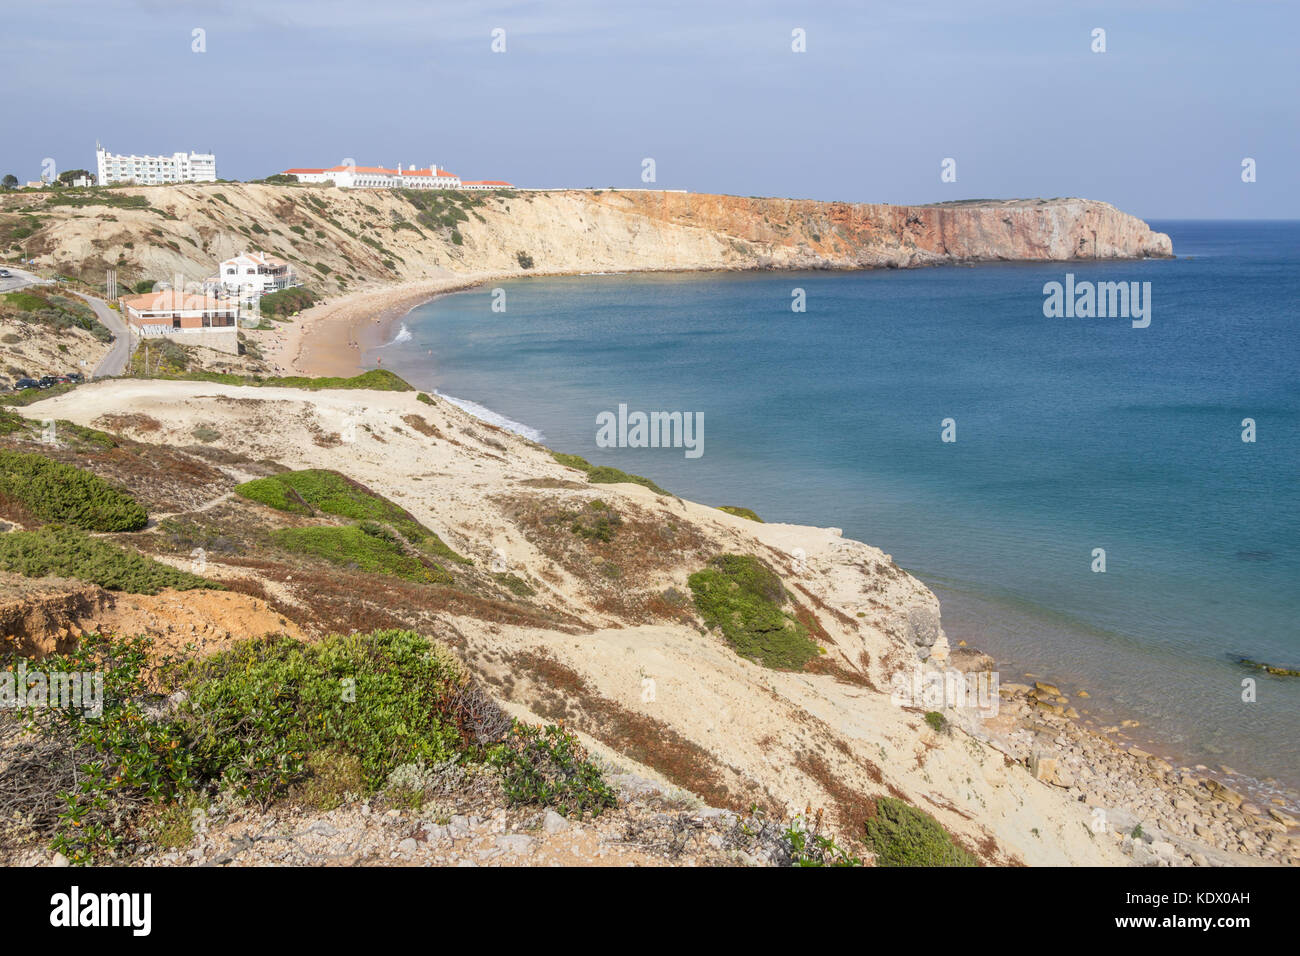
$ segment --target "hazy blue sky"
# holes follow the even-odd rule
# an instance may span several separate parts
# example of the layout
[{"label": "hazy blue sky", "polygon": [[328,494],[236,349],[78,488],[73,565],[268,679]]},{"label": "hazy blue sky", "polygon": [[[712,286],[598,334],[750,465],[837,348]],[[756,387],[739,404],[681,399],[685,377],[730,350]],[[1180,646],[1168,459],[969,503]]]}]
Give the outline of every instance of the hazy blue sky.
[{"label": "hazy blue sky", "polygon": [[[656,159],[659,186],[707,192],[914,203],[963,198],[1082,196],[1106,200],[1144,217],[1300,217],[1300,70],[1295,50],[1300,4],[1290,0],[1080,2],[924,0],[897,3],[659,2],[440,3],[427,0],[46,0],[21,4],[2,0],[0,170],[34,180],[48,156],[62,169],[94,166],[94,141],[121,153],[214,149],[223,178],[255,178],[292,166],[332,165],[350,156],[363,165],[436,162],[467,178],[503,178],[525,186],[639,186],[642,158]],[[1258,182],[1241,182],[1242,157],[1256,159]],[[957,160],[957,182],[940,183],[940,162]],[[791,52],[791,30],[806,29],[807,53]],[[1090,52],[1095,27],[1106,29],[1107,53]],[[491,31],[506,30],[506,53],[491,52]],[[191,52],[193,29],[206,30],[206,53]]]}]

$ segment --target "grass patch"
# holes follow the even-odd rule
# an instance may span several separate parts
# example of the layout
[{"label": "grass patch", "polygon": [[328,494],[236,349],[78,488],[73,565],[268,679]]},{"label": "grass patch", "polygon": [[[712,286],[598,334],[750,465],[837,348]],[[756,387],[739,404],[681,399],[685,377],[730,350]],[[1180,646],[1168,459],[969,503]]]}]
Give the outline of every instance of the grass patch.
[{"label": "grass patch", "polygon": [[32,577],[53,575],[91,582],[109,590],[155,595],[164,588],[183,590],[202,588],[221,589],[220,585],[197,576],[171,567],[102,539],[90,537],[80,530],[57,524],[52,524],[33,531],[15,532],[0,535],[0,569]]},{"label": "grass patch", "polygon": [[753,511],[747,508],[736,506],[718,506],[718,510],[759,523],[763,523],[763,520]]},{"label": "grass patch", "polygon": [[410,543],[430,555],[464,564],[472,564],[471,560],[458,554],[445,544],[437,534],[421,524],[406,511],[394,503],[335,471],[312,469],[285,473],[251,481],[237,486],[234,490],[242,496],[282,511],[308,515],[323,513],[359,521],[381,522],[391,525]]},{"label": "grass patch", "polygon": [[876,802],[876,815],[865,822],[866,843],[876,852],[876,865],[881,866],[969,867],[980,865],[974,856],[954,843],[950,834],[931,816],[903,801],[892,797],[881,797]]},{"label": "grass patch", "polygon": [[517,597],[526,598],[533,596],[536,591],[525,581],[516,575],[509,573],[499,573],[494,575],[495,579]]},{"label": "grass patch", "polygon": [[[148,368],[145,367],[146,350],[143,346],[133,354],[127,373],[135,377],[174,380],[201,381],[238,386],[294,388],[313,391],[362,389],[384,391],[414,391],[413,387],[391,371],[379,368],[348,377],[263,376],[216,372],[194,367],[187,350],[167,340],[148,343]],[[39,397],[48,397],[58,393],[52,389],[37,393]]]},{"label": "grass patch", "polygon": [[48,459],[42,455],[0,450],[0,497],[12,499],[43,521],[62,522],[84,530],[100,532],[136,531],[147,525],[147,514],[144,508],[128,495],[92,473]]},{"label": "grass patch", "polygon": [[757,557],[744,555],[724,554],[714,558],[708,567],[691,575],[688,580],[697,608],[708,628],[720,628],[729,644],[742,656],[775,669],[799,670],[820,653],[805,625],[783,610],[788,598],[779,577]]},{"label": "grass patch", "polygon": [[453,579],[441,566],[431,563],[427,564],[417,556],[408,553],[392,533],[377,524],[368,523],[365,525],[323,526],[281,529],[271,534],[275,543],[293,553],[317,557],[338,565],[370,573],[386,574],[421,583],[450,583]]}]

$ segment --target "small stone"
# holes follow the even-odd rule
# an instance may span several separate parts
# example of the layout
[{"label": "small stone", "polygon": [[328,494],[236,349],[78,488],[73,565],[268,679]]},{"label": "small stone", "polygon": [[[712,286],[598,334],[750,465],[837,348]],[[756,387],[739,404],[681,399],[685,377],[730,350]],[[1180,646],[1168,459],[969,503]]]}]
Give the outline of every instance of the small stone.
[{"label": "small stone", "polygon": [[534,842],[533,838],[525,834],[508,834],[496,837],[496,847],[501,850],[512,853],[523,854],[531,852]]},{"label": "small stone", "polygon": [[70,862],[66,856],[60,852],[56,852],[53,857],[51,864],[54,867],[61,868],[70,866]]},{"label": "small stone", "polygon": [[568,830],[570,826],[569,821],[561,815],[553,810],[548,809],[545,814],[543,820],[543,828],[547,833],[554,834]]},{"label": "small stone", "polygon": [[1052,783],[1056,777],[1058,764],[1057,759],[1041,752],[1036,751],[1030,756],[1029,767],[1032,776],[1036,779],[1048,783]]},{"label": "small stone", "polygon": [[409,855],[415,853],[418,848],[418,844],[416,840],[412,838],[406,838],[398,844],[398,853]]}]

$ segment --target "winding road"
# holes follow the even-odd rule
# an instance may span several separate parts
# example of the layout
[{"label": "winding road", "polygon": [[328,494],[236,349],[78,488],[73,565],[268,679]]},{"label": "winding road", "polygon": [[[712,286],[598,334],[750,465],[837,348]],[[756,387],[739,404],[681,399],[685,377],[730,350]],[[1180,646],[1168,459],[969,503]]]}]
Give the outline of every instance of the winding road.
[{"label": "winding road", "polygon": [[111,349],[95,368],[92,378],[96,379],[121,375],[125,370],[131,354],[132,338],[123,319],[103,301],[81,293],[74,293],[85,301],[91,306],[100,322],[114,334],[115,338]]}]

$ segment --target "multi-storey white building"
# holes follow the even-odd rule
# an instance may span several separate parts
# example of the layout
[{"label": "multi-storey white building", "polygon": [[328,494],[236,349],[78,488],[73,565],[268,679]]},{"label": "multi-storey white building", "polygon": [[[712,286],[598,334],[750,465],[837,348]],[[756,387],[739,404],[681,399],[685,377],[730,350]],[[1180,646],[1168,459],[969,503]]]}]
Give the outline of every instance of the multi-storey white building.
[{"label": "multi-storey white building", "polygon": [[288,262],[262,253],[263,252],[244,252],[220,263],[218,275],[207,280],[209,284],[230,291],[240,290],[246,295],[261,295],[300,285],[295,270]]},{"label": "multi-storey white building", "polygon": [[212,182],[217,180],[215,154],[177,153],[170,155],[134,155],[112,154],[97,143],[98,184],[125,183],[148,185],[177,182]]},{"label": "multi-storey white building", "polygon": [[425,170],[413,166],[404,168],[400,163],[396,169],[343,165],[327,168],[296,168],[285,170],[283,175],[290,175],[305,183],[331,183],[342,188],[397,188],[420,189],[505,188],[510,184],[494,180],[492,185],[476,184],[471,187],[463,183],[459,177],[433,164]]}]

